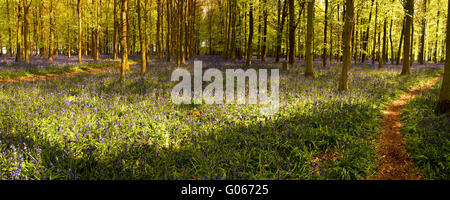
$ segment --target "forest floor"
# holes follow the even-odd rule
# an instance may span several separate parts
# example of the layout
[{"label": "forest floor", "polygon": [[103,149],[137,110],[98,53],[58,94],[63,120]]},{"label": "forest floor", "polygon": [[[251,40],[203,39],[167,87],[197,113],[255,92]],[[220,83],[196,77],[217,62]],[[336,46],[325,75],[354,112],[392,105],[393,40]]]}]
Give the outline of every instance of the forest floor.
[{"label": "forest floor", "polygon": [[[70,73],[40,80],[28,79],[0,84],[0,179],[206,179],[315,179],[342,179],[347,180],[380,178],[379,172],[385,168],[380,162],[382,155],[400,153],[380,152],[380,135],[389,123],[398,126],[400,118],[392,120],[383,111],[391,109],[401,113],[390,106],[405,94],[416,94],[413,88],[426,83],[442,74],[442,65],[430,64],[413,66],[411,76],[399,76],[401,66],[387,65],[382,69],[366,64],[354,64],[350,72],[349,92],[339,92],[336,87],[340,71],[339,65],[333,64],[326,68],[321,67],[321,61],[314,62],[316,73],[315,78],[303,77],[304,67],[297,62],[288,72],[280,71],[280,109],[278,114],[270,117],[260,117],[258,105],[174,105],[170,99],[171,91],[176,83],[170,81],[171,73],[179,67],[163,60],[152,59],[145,77],[140,76],[139,64],[132,66],[124,84],[119,84],[119,70],[112,68],[99,68],[93,73]],[[418,160],[421,174],[434,173],[433,177],[446,177],[442,171],[447,169],[445,142],[450,140],[439,137],[439,144],[428,143],[440,153],[426,152],[430,147],[410,149],[407,141],[400,151],[419,152],[411,156],[414,163]],[[218,56],[196,56],[192,60],[202,60],[205,68],[246,68],[242,60],[235,63]],[[421,127],[416,127],[416,122],[425,120],[415,115],[415,120],[401,121],[411,138],[420,133]],[[0,65],[0,76],[3,68],[16,74],[28,70],[27,65],[9,63]],[[282,63],[253,61],[252,68],[281,68]],[[441,132],[447,128],[447,118],[439,118],[432,127],[425,129]],[[45,64],[41,69],[51,72],[55,66]],[[184,66],[192,73],[191,60]],[[406,106],[408,113],[417,110],[412,106]],[[58,58],[64,63],[64,57]]]},{"label": "forest floor", "polygon": [[404,137],[401,132],[402,124],[400,119],[403,107],[406,104],[418,94],[422,91],[428,89],[441,79],[443,77],[437,77],[420,86],[414,88],[409,92],[393,102],[384,112],[383,123],[383,132],[380,137],[380,142],[381,146],[377,150],[381,157],[379,163],[378,175],[377,179],[382,180],[419,180],[421,177],[416,166],[410,161],[410,156],[405,147]]}]

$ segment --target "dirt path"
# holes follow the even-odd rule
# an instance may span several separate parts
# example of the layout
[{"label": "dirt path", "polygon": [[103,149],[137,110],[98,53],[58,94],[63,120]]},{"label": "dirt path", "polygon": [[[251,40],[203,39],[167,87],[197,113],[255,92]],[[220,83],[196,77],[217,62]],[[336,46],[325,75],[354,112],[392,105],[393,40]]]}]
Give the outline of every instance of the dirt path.
[{"label": "dirt path", "polygon": [[[59,78],[72,76],[80,74],[87,74],[92,73],[109,70],[119,68],[121,67],[121,63],[117,65],[111,66],[109,67],[95,68],[87,70],[78,71],[66,73],[58,74],[38,75],[36,75],[28,77],[22,77],[10,79],[0,79],[0,84],[6,83],[23,82],[32,81],[43,80],[54,79]],[[140,62],[130,62],[129,64],[130,66],[138,64]]]},{"label": "dirt path", "polygon": [[416,169],[409,159],[410,155],[406,152],[403,136],[400,131],[402,126],[400,119],[403,106],[410,100],[414,98],[420,91],[428,89],[430,87],[443,77],[437,77],[418,87],[413,88],[410,92],[404,95],[395,101],[384,111],[383,124],[383,132],[380,138],[381,145],[376,151],[382,156],[378,162],[379,168],[376,180],[417,180],[421,178]]}]

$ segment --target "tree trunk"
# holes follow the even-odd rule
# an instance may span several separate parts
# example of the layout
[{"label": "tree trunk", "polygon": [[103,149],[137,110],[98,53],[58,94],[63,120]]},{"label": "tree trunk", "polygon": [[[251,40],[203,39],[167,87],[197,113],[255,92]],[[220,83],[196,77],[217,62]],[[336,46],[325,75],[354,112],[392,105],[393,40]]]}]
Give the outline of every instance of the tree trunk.
[{"label": "tree trunk", "polygon": [[158,55],[161,60],[162,58],[162,53],[160,37],[161,29],[161,14],[162,16],[161,9],[161,0],[157,0],[157,14],[156,31],[156,45],[157,55]]},{"label": "tree trunk", "polygon": [[410,74],[410,58],[411,38],[412,17],[414,10],[414,0],[407,0],[405,9],[406,11],[406,21],[405,26],[404,37],[403,56],[403,65],[401,75],[406,75]]},{"label": "tree trunk", "polygon": [[422,11],[421,30],[420,45],[419,49],[418,60],[419,64],[423,65],[424,63],[424,52],[425,44],[426,26],[426,16],[425,18],[427,11],[427,0],[424,0],[422,3]]},{"label": "tree trunk", "polygon": [[113,42],[113,58],[114,60],[118,59],[119,43],[119,39],[120,25],[118,13],[119,11],[119,1],[121,0],[114,0],[114,25]]},{"label": "tree trunk", "polygon": [[439,61],[438,56],[438,45],[440,26],[440,0],[438,0],[437,3],[437,7],[438,11],[437,12],[437,16],[436,21],[437,19],[436,30],[435,42],[434,53],[434,62],[437,63]]},{"label": "tree trunk", "polygon": [[267,52],[266,54],[267,42],[267,23],[268,17],[267,4],[267,0],[264,0],[263,11],[263,30],[263,40],[261,50],[261,57],[263,62],[267,61],[266,60]]},{"label": "tree trunk", "polygon": [[328,0],[325,0],[325,4],[324,23],[324,39],[323,56],[323,67],[326,67],[327,63],[327,48],[328,46],[327,41],[327,37],[328,19]]},{"label": "tree trunk", "polygon": [[376,6],[375,20],[374,35],[373,45],[372,60],[372,64],[375,64],[376,56],[377,55],[376,48],[376,42],[375,37],[377,36],[378,26],[378,3],[377,1]]},{"label": "tree trunk", "polygon": [[307,2],[307,8],[308,12],[307,17],[307,26],[306,47],[305,60],[306,58],[306,67],[305,76],[314,76],[315,72],[314,73],[313,62],[313,52],[314,26],[314,8],[315,0],[314,0]]},{"label": "tree trunk", "polygon": [[294,64],[294,60],[295,42],[295,20],[296,22],[295,15],[294,4],[294,0],[289,0],[289,45],[288,58],[289,64]]},{"label": "tree trunk", "polygon": [[[374,0],[371,0],[372,3],[371,4],[369,15],[369,23],[368,21],[369,26],[367,26],[367,28],[366,32],[362,34],[364,38],[363,39],[363,48],[361,62],[364,63],[367,55],[367,51],[368,41],[370,29],[370,24],[372,16],[372,10],[374,2]],[[375,29],[377,28],[376,26]]]},{"label": "tree trunk", "polygon": [[[446,60],[444,70],[444,74],[443,81],[441,87],[439,99],[438,103],[435,109],[435,113],[438,114],[450,113],[450,60],[447,58],[450,58],[450,18],[448,17],[447,18],[446,43]],[[450,16],[450,2],[448,5],[448,16]]]},{"label": "tree trunk", "polygon": [[396,65],[399,65],[401,54],[402,50],[401,49],[404,37],[405,34],[403,33],[405,32],[406,18],[404,18],[403,23],[402,30],[400,35],[400,39],[397,55]]},{"label": "tree trunk", "polygon": [[232,5],[231,26],[231,50],[230,48],[231,58],[234,63],[236,59],[236,26],[237,8],[237,0],[232,0]]},{"label": "tree trunk", "polygon": [[247,54],[247,58],[246,65],[249,66],[252,64],[253,48],[252,44],[253,42],[253,33],[254,29],[253,20],[253,2],[250,2],[249,11],[249,34],[248,41]]},{"label": "tree trunk", "polygon": [[54,49],[54,34],[55,30],[54,9],[53,3],[54,4],[53,0],[50,0],[50,9],[49,13],[50,17],[50,38],[49,51],[48,55],[49,53],[48,59],[49,61],[53,61]]},{"label": "tree trunk", "polygon": [[[283,31],[286,14],[286,2],[288,1],[284,1],[283,7],[281,11],[281,2],[282,1],[278,0],[278,28],[276,44],[276,62],[279,62],[280,58],[281,47],[282,37],[282,33]],[[281,16],[281,21],[280,19]]]},{"label": "tree trunk", "polygon": [[171,22],[171,1],[173,0],[167,0],[166,4],[167,24],[167,29],[166,34],[167,32],[166,41],[167,61],[170,62],[172,62],[172,44],[171,46],[172,41],[170,40],[172,40],[171,36],[173,31],[171,25],[172,25]]},{"label": "tree trunk", "polygon": [[146,30],[144,30],[144,23],[146,23],[142,16],[142,12],[143,12],[142,8],[142,4],[141,0],[137,0],[138,23],[139,33],[140,38],[141,60],[141,76],[144,76],[146,72],[146,67],[147,63],[146,58],[146,54],[145,37],[144,33],[145,35]]},{"label": "tree trunk", "polygon": [[22,11],[23,5],[22,1],[24,0],[20,0],[18,4],[18,15],[17,32],[17,44],[16,57],[15,61],[17,62],[21,61],[21,55],[22,31],[22,24],[23,20]]},{"label": "tree trunk", "polygon": [[393,22],[393,18],[391,17],[390,27],[389,34],[390,43],[391,57],[391,61],[392,65],[394,63],[394,59],[395,57],[393,45],[392,32]]},{"label": "tree trunk", "polygon": [[349,69],[351,66],[351,45],[352,47],[351,37],[353,30],[352,31],[354,20],[354,0],[346,0],[345,4],[346,8],[345,13],[345,20],[342,41],[343,39],[343,63],[341,75],[339,83],[339,90],[343,91],[347,91],[348,89],[348,73]]},{"label": "tree trunk", "polygon": [[381,59],[379,61],[379,68],[382,68],[387,61],[387,18],[384,19],[383,34],[382,51]]},{"label": "tree trunk", "polygon": [[24,28],[23,26],[24,34],[24,52],[25,50],[24,59],[26,63],[29,63],[30,61],[30,42],[29,38],[30,28],[30,10],[31,3],[29,4],[28,5],[27,0],[23,0],[24,19]]},{"label": "tree trunk", "polygon": [[10,58],[12,55],[12,32],[10,20],[10,13],[9,0],[6,0],[7,17],[8,25],[8,44],[7,53]]},{"label": "tree trunk", "polygon": [[127,22],[128,4],[128,0],[121,0],[122,4],[121,9],[121,40],[122,52],[121,69],[120,82],[124,83],[126,70],[129,68],[128,63],[128,54],[127,37],[128,39],[127,30]]},{"label": "tree trunk", "polygon": [[82,60],[82,12],[81,8],[82,4],[82,0],[78,0],[77,6],[78,20],[78,63],[81,64]]}]

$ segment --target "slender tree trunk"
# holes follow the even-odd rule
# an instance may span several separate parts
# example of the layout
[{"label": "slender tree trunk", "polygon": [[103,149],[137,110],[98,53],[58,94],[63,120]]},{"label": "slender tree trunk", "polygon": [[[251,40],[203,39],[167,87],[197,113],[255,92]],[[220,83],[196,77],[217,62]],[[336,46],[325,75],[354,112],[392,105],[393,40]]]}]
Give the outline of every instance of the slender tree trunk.
[{"label": "slender tree trunk", "polygon": [[339,83],[339,90],[343,91],[347,91],[348,89],[348,73],[349,69],[351,66],[351,45],[352,47],[351,37],[353,30],[352,31],[354,20],[354,0],[346,0],[345,3],[345,20],[342,41],[343,39],[343,62],[341,75]]},{"label": "slender tree trunk", "polygon": [[401,75],[406,75],[410,74],[410,57],[411,39],[411,35],[412,17],[414,10],[414,0],[407,0],[406,3],[406,9],[405,9],[407,14],[406,17],[405,29],[404,36],[403,56],[404,62],[403,60],[403,65]]},{"label": "slender tree trunk", "polygon": [[127,40],[128,36],[127,29],[128,1],[129,0],[121,0],[122,3],[121,8],[121,40],[122,52],[121,71],[120,80],[123,84],[125,81],[125,74],[128,68],[129,68],[128,63],[128,49]]},{"label": "slender tree trunk", "polygon": [[266,51],[267,45],[267,23],[268,17],[267,4],[267,0],[264,0],[263,11],[263,19],[264,23],[263,28],[263,40],[261,49],[261,53],[262,61],[265,62],[266,60],[267,55]]},{"label": "slender tree trunk", "polygon": [[383,33],[383,37],[382,48],[382,52],[381,59],[379,61],[379,68],[382,68],[387,61],[387,20],[386,16],[384,20]]},{"label": "slender tree trunk", "polygon": [[231,51],[231,58],[234,63],[236,60],[236,18],[238,13],[237,12],[237,0],[232,0],[232,5],[231,26]]},{"label": "slender tree trunk", "polygon": [[7,17],[8,25],[8,46],[7,53],[9,57],[12,57],[12,31],[10,19],[10,11],[9,0],[6,0]]},{"label": "slender tree trunk", "polygon": [[[370,0],[372,1],[369,14],[369,20],[366,32],[362,34],[364,38],[363,39],[363,50],[362,55],[361,62],[364,63],[367,55],[367,51],[368,41],[370,29],[370,24],[372,16],[372,9],[374,4],[374,0]],[[376,27],[375,28],[376,30]]]},{"label": "slender tree trunk", "polygon": [[113,42],[113,58],[114,60],[118,59],[119,43],[119,39],[120,25],[118,13],[119,11],[119,1],[121,0],[114,0],[114,25]]},{"label": "slender tree trunk", "polygon": [[[443,81],[441,87],[439,99],[438,103],[435,109],[435,113],[438,114],[450,113],[450,61],[448,58],[450,58],[450,17],[447,17],[446,39],[446,58],[444,70],[444,74]],[[450,16],[450,4],[449,2],[448,7],[447,16]]]},{"label": "slender tree trunk", "polygon": [[405,33],[406,18],[404,18],[403,23],[402,30],[400,36],[400,40],[397,54],[397,58],[396,65],[399,65],[402,49],[401,49]]},{"label": "slender tree trunk", "polygon": [[53,61],[53,56],[55,52],[54,51],[54,42],[55,38],[54,34],[55,30],[54,10],[55,9],[53,3],[54,5],[54,0],[50,0],[50,12],[49,10],[50,18],[50,38],[49,53],[48,59],[49,61]]},{"label": "slender tree trunk", "polygon": [[171,22],[171,1],[173,0],[167,0],[166,4],[167,24],[167,31],[166,42],[167,60],[168,62],[172,62],[172,49],[171,45],[172,41],[170,40],[172,40],[171,35],[172,37],[172,30],[173,32],[171,25],[172,25]]},{"label": "slender tree trunk", "polygon": [[24,34],[24,52],[25,50],[24,59],[26,63],[29,63],[30,61],[30,40],[29,36],[30,30],[30,11],[31,3],[29,4],[28,5],[27,0],[22,0],[23,4],[24,14],[24,28],[23,26]]},{"label": "slender tree trunk", "polygon": [[438,56],[438,45],[440,26],[440,0],[438,0],[437,2],[437,6],[438,12],[437,10],[437,15],[436,22],[437,20],[436,29],[435,44],[434,51],[434,62],[437,63],[439,61]]},{"label": "slender tree trunk", "polygon": [[78,63],[81,64],[82,60],[82,26],[82,9],[81,11],[82,4],[82,0],[78,0],[77,6],[78,20]]},{"label": "slender tree trunk", "polygon": [[378,26],[378,3],[377,1],[376,6],[375,20],[374,35],[373,45],[372,60],[372,64],[375,64],[376,56],[377,55],[376,48],[376,42],[375,37],[377,36]]},{"label": "slender tree trunk", "polygon": [[289,0],[289,45],[288,58],[289,64],[294,64],[294,60],[295,42],[295,22],[296,20],[295,15],[294,4],[294,0]]},{"label": "slender tree trunk", "polygon": [[161,14],[162,16],[161,9],[161,0],[157,0],[157,13],[156,30],[156,45],[157,55],[158,55],[161,60],[162,58],[161,41],[160,42],[161,24]]},{"label": "slender tree trunk", "polygon": [[[276,44],[276,62],[279,62],[280,58],[281,47],[282,39],[282,33],[284,28],[284,24],[286,15],[286,2],[288,1],[284,1],[283,7],[281,11],[281,2],[282,1],[278,0],[278,28]],[[281,16],[281,21],[280,19]]]},{"label": "slender tree trunk", "polygon": [[146,72],[146,67],[147,63],[146,58],[146,52],[145,39],[145,35],[146,30],[144,30],[144,23],[146,23],[142,16],[143,9],[142,8],[142,4],[141,0],[137,0],[137,4],[138,20],[138,24],[140,40],[141,54],[141,76],[144,76]]},{"label": "slender tree trunk", "polygon": [[423,65],[424,63],[424,54],[425,44],[426,26],[426,22],[427,4],[427,0],[423,0],[422,4],[422,9],[421,30],[420,45],[419,49],[418,60],[419,64]]},{"label": "slender tree trunk", "polygon": [[328,0],[325,0],[325,4],[324,23],[324,39],[323,56],[323,67],[326,67],[327,63],[327,49],[328,45],[327,41],[327,37],[328,19],[328,4],[329,4]]},{"label": "slender tree trunk", "polygon": [[393,43],[392,32],[393,22],[393,18],[391,17],[390,27],[389,34],[390,43],[391,57],[391,62],[393,65],[395,56],[394,52]]},{"label": "slender tree trunk", "polygon": [[17,44],[16,57],[15,61],[17,62],[21,61],[21,57],[22,35],[23,16],[22,13],[23,5],[22,1],[24,0],[20,0],[18,4],[18,15],[17,32]]},{"label": "slender tree trunk", "polygon": [[306,67],[305,76],[314,76],[315,72],[314,73],[313,62],[313,47],[314,27],[314,8],[315,0],[314,0],[307,2],[307,8],[308,12],[307,19],[307,26],[306,45],[306,51],[305,55],[306,63]]},{"label": "slender tree trunk", "polygon": [[247,58],[246,65],[249,66],[252,64],[253,48],[252,44],[253,42],[253,33],[254,29],[253,18],[253,2],[250,2],[249,9],[249,32],[248,43],[247,54]]},{"label": "slender tree trunk", "polygon": [[[71,36],[70,23],[67,23],[67,55],[69,59],[71,56]],[[68,13],[69,17],[70,20],[72,18],[70,13],[72,12],[71,5],[71,0],[67,0],[67,6],[69,9]]]}]

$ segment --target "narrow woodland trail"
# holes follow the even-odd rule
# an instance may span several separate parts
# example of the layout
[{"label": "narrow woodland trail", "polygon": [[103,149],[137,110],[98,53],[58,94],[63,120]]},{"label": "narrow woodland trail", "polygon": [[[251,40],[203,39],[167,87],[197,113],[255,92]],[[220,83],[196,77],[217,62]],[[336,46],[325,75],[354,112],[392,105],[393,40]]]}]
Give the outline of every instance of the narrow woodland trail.
[{"label": "narrow woodland trail", "polygon": [[420,86],[413,88],[412,90],[395,101],[384,111],[383,124],[383,132],[380,138],[381,145],[376,151],[382,156],[378,162],[379,168],[376,180],[418,180],[421,178],[413,164],[409,159],[410,155],[406,152],[403,136],[400,131],[402,126],[400,118],[401,116],[403,106],[410,100],[414,98],[420,91],[428,89],[443,77],[437,77]]},{"label": "narrow woodland trail", "polygon": [[[86,74],[104,71],[119,68],[121,67],[121,63],[117,65],[111,66],[109,67],[95,68],[87,70],[78,71],[65,73],[59,74],[38,75],[34,75],[29,77],[21,77],[9,79],[0,79],[0,84],[6,83],[23,82],[34,81],[43,80],[54,79],[59,78],[72,76],[80,74]],[[129,65],[132,66],[140,63],[138,62],[130,62]]]}]

